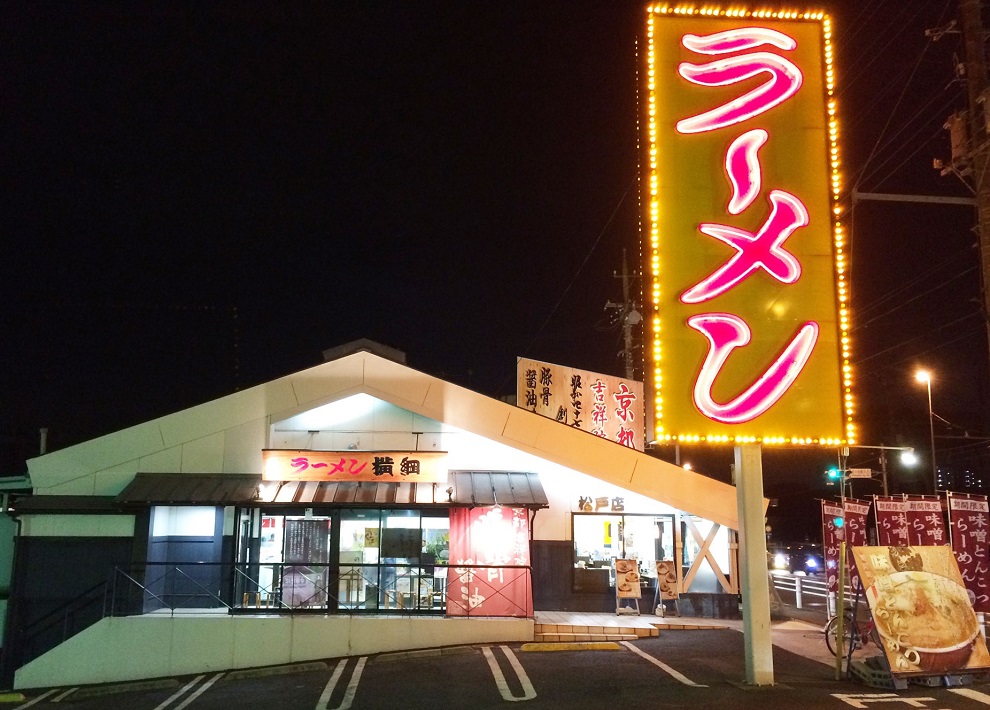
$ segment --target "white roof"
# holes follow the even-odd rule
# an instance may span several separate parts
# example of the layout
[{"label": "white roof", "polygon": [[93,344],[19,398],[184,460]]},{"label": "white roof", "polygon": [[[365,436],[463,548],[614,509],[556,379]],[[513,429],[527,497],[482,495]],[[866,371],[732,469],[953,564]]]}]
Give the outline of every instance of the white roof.
[{"label": "white roof", "polygon": [[735,487],[459,386],[366,351],[362,351],[169,415],[27,461],[36,494],[117,495],[138,472],[261,473],[261,453],[270,423],[361,392],[410,411],[528,453],[728,527],[738,529]]}]

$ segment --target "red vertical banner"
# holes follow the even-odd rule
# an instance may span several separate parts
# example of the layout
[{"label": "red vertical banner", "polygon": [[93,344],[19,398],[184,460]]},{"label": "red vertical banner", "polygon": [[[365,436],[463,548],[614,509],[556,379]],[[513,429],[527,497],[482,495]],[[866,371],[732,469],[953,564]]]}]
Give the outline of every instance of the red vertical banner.
[{"label": "red vertical banner", "polygon": [[907,511],[908,504],[903,497],[886,497],[876,496],[874,499],[877,524],[878,545],[887,547],[894,546],[910,546],[909,529]]},{"label": "red vertical banner", "polygon": [[940,497],[932,496],[907,496],[907,516],[910,545],[921,546],[937,546],[949,544],[944,521],[943,508]]},{"label": "red vertical banner", "polygon": [[827,586],[828,592],[833,593],[838,590],[838,563],[840,552],[840,544],[844,538],[843,528],[838,526],[835,521],[843,517],[843,509],[836,503],[822,500],[823,546]]},{"label": "red vertical banner", "polygon": [[870,506],[869,502],[850,499],[845,499],[844,504],[844,534],[847,544],[847,556],[846,563],[849,574],[851,589],[855,590],[859,583],[859,575],[853,560],[852,547],[866,546],[868,544],[867,527]]},{"label": "red vertical banner", "polygon": [[494,616],[528,617],[532,615],[532,599],[529,564],[529,527],[526,509],[494,507],[450,508],[450,566],[448,572],[447,614],[451,616],[483,615]]},{"label": "red vertical banner", "polygon": [[987,544],[990,527],[990,507],[986,496],[963,496],[948,493],[948,511],[950,527],[952,534],[952,548],[964,583],[976,612],[990,612],[990,568]]}]

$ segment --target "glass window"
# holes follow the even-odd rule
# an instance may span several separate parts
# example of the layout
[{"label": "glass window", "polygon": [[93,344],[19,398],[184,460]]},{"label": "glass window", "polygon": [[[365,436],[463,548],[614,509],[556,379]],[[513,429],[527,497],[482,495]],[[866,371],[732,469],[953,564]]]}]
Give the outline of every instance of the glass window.
[{"label": "glass window", "polygon": [[449,559],[449,517],[423,517],[422,521],[423,535],[423,542],[422,559],[424,564],[446,564]]},{"label": "glass window", "polygon": [[192,536],[197,537],[213,537],[215,533],[217,509],[211,506],[153,506],[152,511],[152,537],[161,537]]},{"label": "glass window", "polygon": [[614,586],[612,571],[615,558],[638,560],[641,574],[648,578],[656,579],[656,564],[657,560],[674,559],[674,515],[618,515],[589,513],[573,515],[573,529],[575,581],[574,585],[575,591],[596,592],[602,593]]},{"label": "glass window", "polygon": [[381,510],[342,510],[340,517],[340,535],[338,593],[338,603],[340,608],[352,609],[356,608],[377,609],[379,596],[379,579],[378,564],[380,557],[381,521]]},{"label": "glass window", "polygon": [[315,608],[331,606],[338,609],[365,610],[444,611],[449,556],[449,517],[446,509],[416,510],[360,509],[312,509],[310,516],[300,515],[302,511],[271,508],[257,510],[258,522],[245,527],[241,534],[245,545],[251,530],[259,530],[257,543],[258,556],[257,568],[245,569],[245,604]]}]

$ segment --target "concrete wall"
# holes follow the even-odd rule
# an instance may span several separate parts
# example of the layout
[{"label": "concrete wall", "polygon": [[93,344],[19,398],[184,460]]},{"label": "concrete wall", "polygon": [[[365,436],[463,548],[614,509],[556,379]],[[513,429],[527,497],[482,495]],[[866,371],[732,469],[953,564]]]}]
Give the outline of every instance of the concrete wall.
[{"label": "concrete wall", "polygon": [[403,617],[189,615],[180,617],[147,615],[105,619],[17,670],[13,687],[18,689],[117,682],[211,672],[442,646],[533,641],[534,619]]}]

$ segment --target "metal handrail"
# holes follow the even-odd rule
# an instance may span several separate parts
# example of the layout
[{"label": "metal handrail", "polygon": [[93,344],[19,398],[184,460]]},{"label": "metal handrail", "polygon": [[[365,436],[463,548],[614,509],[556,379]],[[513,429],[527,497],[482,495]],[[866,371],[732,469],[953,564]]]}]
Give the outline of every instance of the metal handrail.
[{"label": "metal handrail", "polygon": [[113,594],[111,598],[111,616],[114,616],[113,611],[113,603],[116,599],[116,576],[119,574],[126,578],[138,587],[143,592],[150,595],[159,601],[165,606],[167,606],[167,602],[149,589],[143,584],[132,577],[118,567],[114,567],[114,575]]},{"label": "metal handrail", "polygon": [[240,566],[235,564],[234,567],[234,571],[235,575],[239,575],[245,579],[248,583],[258,587],[258,591],[263,591],[270,596],[268,598],[274,598],[276,604],[280,606],[288,608],[275,593],[276,589],[273,587],[268,587],[262,584],[259,579],[255,579],[249,576]]},{"label": "metal handrail", "polygon": [[221,604],[229,609],[232,607],[221,599],[220,597],[214,594],[209,590],[187,574],[179,567],[175,565],[174,571],[183,576],[195,585],[204,591],[207,595],[212,597],[221,603]]},{"label": "metal handrail", "polygon": [[[275,608],[266,606],[266,613],[292,614],[325,613],[332,608],[340,615],[371,613],[466,616],[532,616],[530,588],[523,604],[513,599],[508,592],[510,586],[532,574],[532,567],[524,565],[483,565],[456,563],[412,564],[343,564],[341,568],[360,568],[359,579],[365,581],[363,603],[360,591],[353,605],[349,593],[346,602],[331,592],[340,590],[341,574],[325,575],[330,565],[296,565],[281,563],[167,563],[139,564],[136,568],[114,567],[107,580],[96,585],[37,620],[17,631],[19,641],[6,660],[16,668],[103,618],[146,614],[168,609],[171,614],[186,606],[191,598],[206,599],[212,608],[228,613],[255,611],[246,601],[239,606],[236,600],[253,591],[263,591],[275,604]],[[286,602],[279,587],[262,585],[260,575],[249,574],[249,570],[266,566],[271,567],[273,579],[284,580],[286,567],[322,567],[322,571],[312,593],[295,606]],[[486,592],[509,608],[493,614],[490,608],[474,605],[450,594],[452,589],[484,570],[499,570],[502,579],[486,586]],[[183,569],[200,566],[231,570],[232,574],[213,576],[206,586]],[[190,583],[202,594],[162,591],[178,576]],[[149,581],[145,576],[149,569],[158,567],[163,571]],[[402,590],[399,580],[410,579],[409,591]],[[102,598],[103,606],[95,606],[89,615],[82,614]],[[429,580],[428,593],[424,596],[422,580]],[[226,593],[234,595],[228,604],[221,595]],[[410,596],[414,597],[411,607],[403,603]],[[316,605],[308,603],[325,594]],[[60,621],[63,629],[52,633]],[[389,607],[389,599],[395,600],[395,607]],[[211,586],[216,581],[219,594]],[[382,583],[388,576],[388,587]],[[151,602],[157,607],[149,611]],[[393,570],[394,577],[385,574]]]},{"label": "metal handrail", "polygon": [[[162,571],[151,580],[116,567],[109,616],[149,613],[147,602],[155,602],[158,610],[174,613],[189,606],[191,599],[208,600],[206,608],[222,609],[230,613],[251,611],[263,607],[256,602],[253,607],[247,600],[250,593],[264,594],[264,609],[277,613],[324,613],[331,608],[340,614],[359,614],[371,612],[473,615],[492,615],[489,609],[450,595],[453,586],[464,584],[485,570],[499,570],[502,580],[485,585],[491,598],[510,602],[511,612],[495,615],[532,616],[531,597],[527,596],[525,604],[510,597],[509,587],[533,573],[529,565],[484,565],[457,563],[414,564],[345,563],[337,569],[361,570],[356,580],[366,582],[355,598],[341,599],[341,574],[327,575],[332,565],[324,564],[307,565],[287,563],[200,563],[203,567],[229,568],[232,573],[228,580],[230,599],[224,599],[223,575],[216,575],[206,584],[194,578],[183,568],[198,564],[169,562],[140,565],[141,571],[159,567]],[[117,602],[122,596],[117,584],[122,581],[140,591],[146,601],[119,608]],[[310,569],[303,587],[285,587],[290,568]],[[197,593],[162,591],[161,586],[168,586],[178,575],[189,582]],[[272,583],[262,583],[263,576],[250,570],[261,567],[271,569]],[[306,596],[289,595],[290,588]],[[425,603],[424,588],[431,590]],[[403,590],[403,580],[409,580],[407,590]],[[393,599],[395,607],[389,606],[389,599]],[[517,575],[505,574],[516,569]]]}]

